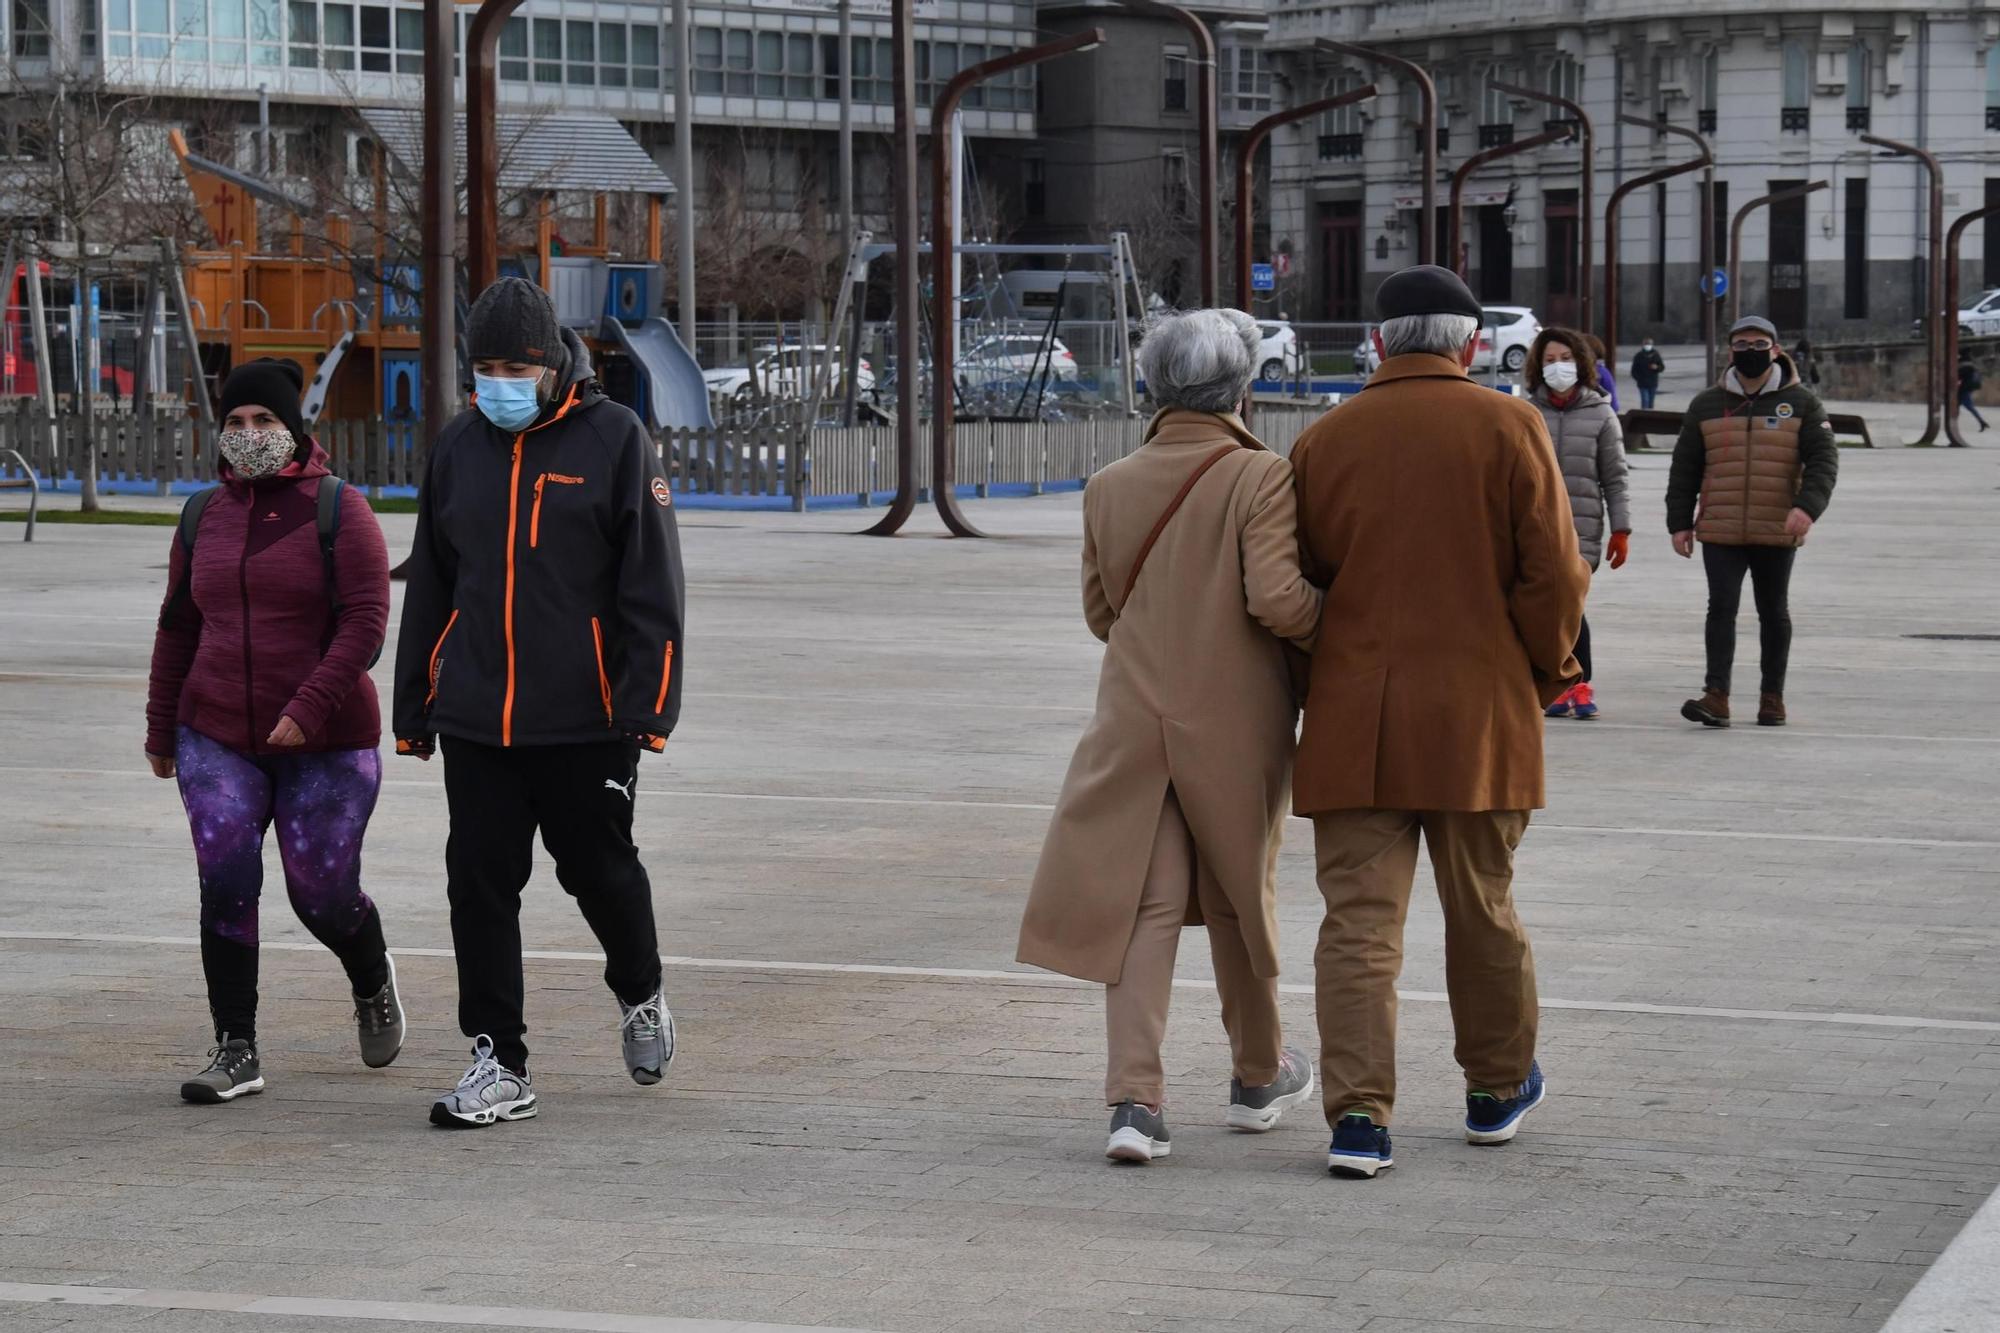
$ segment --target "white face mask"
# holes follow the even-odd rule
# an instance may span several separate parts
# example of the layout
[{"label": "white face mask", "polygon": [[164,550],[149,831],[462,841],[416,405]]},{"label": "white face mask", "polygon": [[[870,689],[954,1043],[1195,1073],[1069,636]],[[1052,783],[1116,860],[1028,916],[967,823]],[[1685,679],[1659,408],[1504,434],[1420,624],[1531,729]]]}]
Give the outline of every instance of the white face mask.
[{"label": "white face mask", "polygon": [[238,476],[246,480],[254,480],[275,475],[291,461],[297,449],[297,442],[288,430],[281,428],[265,429],[227,429],[221,432],[218,441],[219,450]]},{"label": "white face mask", "polygon": [[1577,368],[1574,362],[1559,361],[1547,364],[1542,368],[1542,377],[1548,388],[1558,394],[1567,392],[1574,387],[1577,381]]}]

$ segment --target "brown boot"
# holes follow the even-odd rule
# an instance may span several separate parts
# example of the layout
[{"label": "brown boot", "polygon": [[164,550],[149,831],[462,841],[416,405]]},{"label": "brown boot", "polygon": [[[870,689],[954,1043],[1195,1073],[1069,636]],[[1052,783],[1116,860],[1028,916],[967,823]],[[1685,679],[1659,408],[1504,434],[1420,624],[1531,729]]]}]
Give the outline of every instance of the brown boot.
[{"label": "brown boot", "polygon": [[1688,700],[1682,705],[1681,714],[1685,719],[1713,728],[1727,728],[1731,725],[1728,695],[1723,692],[1708,688],[1699,699]]},{"label": "brown boot", "polygon": [[1782,695],[1778,693],[1765,692],[1760,695],[1757,725],[1769,727],[1780,727],[1786,725],[1787,715]]}]

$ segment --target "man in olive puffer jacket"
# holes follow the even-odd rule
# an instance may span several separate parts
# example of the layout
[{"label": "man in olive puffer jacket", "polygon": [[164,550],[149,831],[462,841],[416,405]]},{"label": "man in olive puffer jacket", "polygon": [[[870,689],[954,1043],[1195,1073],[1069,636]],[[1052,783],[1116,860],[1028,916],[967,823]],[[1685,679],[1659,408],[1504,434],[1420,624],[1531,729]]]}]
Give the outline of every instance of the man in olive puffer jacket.
[{"label": "man in olive puffer jacket", "polygon": [[1689,558],[1699,540],[1709,585],[1705,692],[1682,706],[1683,717],[1713,728],[1730,726],[1729,693],[1742,581],[1749,574],[1761,627],[1760,725],[1781,726],[1786,720],[1783,692],[1791,638],[1787,588],[1796,551],[1830,502],[1837,478],[1838,452],[1824,407],[1777,348],[1776,330],[1768,320],[1752,316],[1739,319],[1730,332],[1731,361],[1720,383],[1699,393],[1687,409],[1672,461],[1666,497],[1667,521],[1676,553]]}]

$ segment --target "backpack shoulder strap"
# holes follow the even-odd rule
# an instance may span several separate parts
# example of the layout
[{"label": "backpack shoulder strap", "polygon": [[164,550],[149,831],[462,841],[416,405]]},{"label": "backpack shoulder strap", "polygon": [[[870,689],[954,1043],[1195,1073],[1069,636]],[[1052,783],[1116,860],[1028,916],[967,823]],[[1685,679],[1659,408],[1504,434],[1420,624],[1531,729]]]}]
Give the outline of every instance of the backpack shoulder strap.
[{"label": "backpack shoulder strap", "polygon": [[1211,468],[1243,446],[1231,443],[1210,454],[1191,473],[1161,513],[1143,543],[1128,576],[1116,610],[1119,614],[1128,603],[1140,574],[1156,542],[1196,485]]},{"label": "backpack shoulder strap", "polygon": [[192,560],[201,516],[219,488],[212,487],[193,493],[185,503],[176,523],[176,539],[183,553],[183,570],[181,580],[172,588],[162,611],[161,623],[163,627],[182,613],[191,603]]},{"label": "backpack shoulder strap", "polygon": [[337,618],[340,608],[335,571],[335,548],[338,536],[342,493],[346,485],[339,477],[328,475],[319,479],[316,495],[316,530],[321,554],[323,575],[333,613]]},{"label": "backpack shoulder strap", "polygon": [[219,488],[212,487],[195,493],[185,502],[177,523],[177,536],[185,552],[192,555],[201,516]]}]

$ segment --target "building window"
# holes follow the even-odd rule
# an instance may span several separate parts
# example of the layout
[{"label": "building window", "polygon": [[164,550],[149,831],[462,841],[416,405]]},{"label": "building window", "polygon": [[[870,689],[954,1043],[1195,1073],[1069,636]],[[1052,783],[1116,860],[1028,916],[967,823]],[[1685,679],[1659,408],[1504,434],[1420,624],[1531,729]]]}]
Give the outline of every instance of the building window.
[{"label": "building window", "polygon": [[1847,57],[1847,80],[1846,125],[1849,132],[1866,132],[1870,127],[1871,114],[1870,97],[1871,60],[1869,50],[1865,42],[1857,40],[1849,47]]},{"label": "building window", "polygon": [[1566,52],[1557,55],[1546,71],[1545,92],[1572,101],[1580,101],[1582,89],[1582,66]]},{"label": "building window", "polygon": [[1027,217],[1039,219],[1046,215],[1046,158],[1037,155],[1024,158],[1024,211]]},{"label": "building window", "polygon": [[[1365,146],[1363,117],[1360,103],[1350,103],[1322,113],[1319,126],[1318,154],[1321,160],[1352,160],[1362,158]],[[1349,93],[1362,86],[1362,78],[1354,72],[1344,72],[1328,80],[1322,87],[1321,97],[1331,97]]]},{"label": "building window", "polygon": [[1849,319],[1865,319],[1868,314],[1867,229],[1868,207],[1868,181],[1864,178],[1850,178],[1845,185],[1845,264],[1844,273],[1845,285],[1844,316]]},{"label": "building window", "polygon": [[1988,50],[1985,62],[1986,86],[1986,127],[1989,131],[2000,130],[2000,45]]},{"label": "building window", "polygon": [[[1437,153],[1441,155],[1449,152],[1450,132],[1449,121],[1443,121],[1441,112],[1441,119],[1435,130],[1435,144]],[[1413,131],[1413,153],[1419,157],[1424,153],[1423,129],[1420,124]]]},{"label": "building window", "polygon": [[1189,87],[1189,60],[1187,47],[1169,44],[1163,50],[1163,77],[1162,110],[1169,112],[1187,112],[1191,105]]},{"label": "building window", "polygon": [[1719,49],[1711,47],[1701,57],[1697,72],[1697,128],[1700,133],[1713,134],[1716,130],[1719,101]]},{"label": "building window", "polygon": [[12,0],[10,11],[11,48],[13,56],[27,58],[48,58],[51,53],[51,36],[52,30],[50,0]]},{"label": "building window", "polygon": [[1191,196],[1188,158],[1186,154],[1178,150],[1168,150],[1161,155],[1162,179],[1162,202],[1168,216],[1175,218],[1186,218],[1191,210]]},{"label": "building window", "polygon": [[1513,143],[1515,111],[1511,96],[1493,89],[1493,82],[1508,82],[1506,71],[1496,64],[1487,66],[1481,80],[1481,115],[1478,136],[1478,146],[1484,149]]},{"label": "building window", "polygon": [[[1727,268],[1730,223],[1728,182],[1719,180],[1714,183],[1711,243],[1711,258],[1715,269]],[[1703,188],[1699,183],[1696,187],[1696,212],[1693,229],[1698,241]]]},{"label": "building window", "polygon": [[1806,132],[1810,127],[1811,58],[1803,39],[1791,38],[1784,42],[1782,50],[1782,83],[1781,130],[1788,132]]},{"label": "building window", "polygon": [[1272,72],[1264,52],[1259,47],[1225,45],[1218,52],[1218,83],[1223,112],[1262,114],[1272,110]]}]

